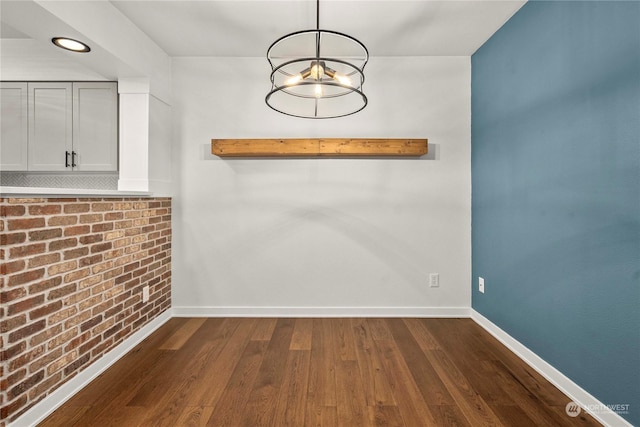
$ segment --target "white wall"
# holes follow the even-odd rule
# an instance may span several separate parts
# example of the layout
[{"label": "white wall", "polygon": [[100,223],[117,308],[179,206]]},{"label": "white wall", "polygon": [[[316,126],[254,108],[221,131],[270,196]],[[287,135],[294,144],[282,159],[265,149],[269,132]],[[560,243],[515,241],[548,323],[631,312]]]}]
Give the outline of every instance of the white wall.
[{"label": "white wall", "polygon": [[[181,171],[174,176],[173,303],[177,314],[402,314],[448,314],[447,308],[468,308],[470,304],[470,59],[466,57],[431,57],[427,58],[373,58],[367,66],[365,89],[370,101],[367,109],[351,117],[320,121],[292,118],[271,111],[263,101],[269,87],[267,60],[260,58],[173,58],[173,83],[174,159]],[[430,154],[419,159],[220,159],[210,154],[210,138],[252,138],[256,137],[428,137]],[[428,288],[428,273],[440,273],[440,288]]]},{"label": "white wall", "polygon": [[150,96],[149,99],[149,163],[148,167],[149,183],[149,189],[155,197],[172,196],[172,176],[173,172],[172,159],[172,113],[171,106],[154,96]]}]

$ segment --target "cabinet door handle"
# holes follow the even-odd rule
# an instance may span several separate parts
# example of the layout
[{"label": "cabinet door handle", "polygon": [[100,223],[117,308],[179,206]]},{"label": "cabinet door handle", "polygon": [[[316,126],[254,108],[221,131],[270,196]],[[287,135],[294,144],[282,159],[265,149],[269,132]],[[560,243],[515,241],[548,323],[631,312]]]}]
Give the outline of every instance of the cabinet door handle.
[{"label": "cabinet door handle", "polygon": [[65,151],[65,166],[66,168],[70,167],[69,161],[69,157],[70,153],[69,151]]},{"label": "cabinet door handle", "polygon": [[71,166],[74,167],[78,166],[77,165],[76,163],[76,159],[77,153],[74,151],[72,151],[72,162]]}]

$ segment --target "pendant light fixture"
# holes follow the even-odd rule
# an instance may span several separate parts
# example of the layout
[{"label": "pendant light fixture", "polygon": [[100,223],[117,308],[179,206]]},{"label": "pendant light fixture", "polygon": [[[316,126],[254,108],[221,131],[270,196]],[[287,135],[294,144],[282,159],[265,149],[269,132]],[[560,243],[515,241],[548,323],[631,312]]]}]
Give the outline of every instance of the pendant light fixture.
[{"label": "pendant light fixture", "polygon": [[360,111],[366,107],[368,101],[362,89],[364,78],[363,70],[369,57],[367,48],[358,40],[348,35],[339,32],[320,29],[319,19],[320,5],[316,0],[316,29],[299,31],[285,35],[274,42],[267,51],[267,57],[272,69],[270,77],[272,87],[265,99],[268,106],[276,111],[291,116],[316,119],[341,117],[350,115]]}]

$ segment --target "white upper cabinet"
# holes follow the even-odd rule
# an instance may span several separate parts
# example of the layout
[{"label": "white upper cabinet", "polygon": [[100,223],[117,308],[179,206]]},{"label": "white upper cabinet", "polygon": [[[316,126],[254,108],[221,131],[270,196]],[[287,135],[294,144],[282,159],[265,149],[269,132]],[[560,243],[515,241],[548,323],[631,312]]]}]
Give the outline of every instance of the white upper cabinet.
[{"label": "white upper cabinet", "polygon": [[116,83],[108,82],[104,83],[73,83],[73,140],[74,170],[85,171],[116,171],[118,166],[118,146],[117,87]]},{"label": "white upper cabinet", "polygon": [[29,112],[28,171],[60,171],[71,170],[74,162],[72,140],[72,83],[28,83],[29,103]]},{"label": "white upper cabinet", "polygon": [[3,82],[1,97],[2,105],[1,118],[2,144],[0,154],[2,171],[45,171],[49,172],[80,171],[118,171],[118,105],[117,82]]},{"label": "white upper cabinet", "polygon": [[27,169],[27,165],[28,151],[27,146],[28,136],[27,83],[3,82],[0,86],[0,170],[5,171],[23,171]]}]

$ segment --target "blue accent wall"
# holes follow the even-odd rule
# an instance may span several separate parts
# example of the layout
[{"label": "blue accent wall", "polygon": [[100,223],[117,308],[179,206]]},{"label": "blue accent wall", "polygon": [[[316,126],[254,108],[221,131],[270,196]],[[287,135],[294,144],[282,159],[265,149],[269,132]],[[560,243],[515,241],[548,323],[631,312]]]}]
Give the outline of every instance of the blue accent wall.
[{"label": "blue accent wall", "polygon": [[[640,3],[608,1],[528,2],[472,56],[472,307],[605,404],[629,404],[629,413],[620,415],[636,425],[640,425]],[[478,293],[478,277],[485,278],[485,294]]]}]

